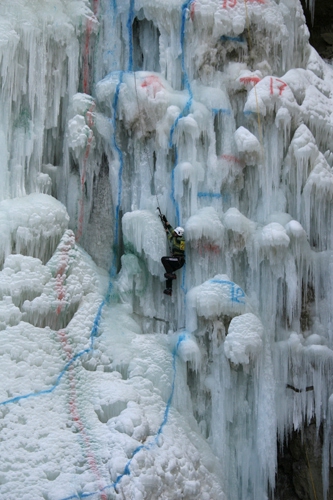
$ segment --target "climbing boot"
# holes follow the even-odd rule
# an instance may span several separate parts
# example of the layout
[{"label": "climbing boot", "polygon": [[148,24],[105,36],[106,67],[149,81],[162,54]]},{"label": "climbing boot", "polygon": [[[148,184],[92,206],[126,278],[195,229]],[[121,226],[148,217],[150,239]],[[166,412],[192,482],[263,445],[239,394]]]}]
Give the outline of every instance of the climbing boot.
[{"label": "climbing boot", "polygon": [[169,296],[172,296],[172,289],[168,288],[164,290],[163,293]]}]

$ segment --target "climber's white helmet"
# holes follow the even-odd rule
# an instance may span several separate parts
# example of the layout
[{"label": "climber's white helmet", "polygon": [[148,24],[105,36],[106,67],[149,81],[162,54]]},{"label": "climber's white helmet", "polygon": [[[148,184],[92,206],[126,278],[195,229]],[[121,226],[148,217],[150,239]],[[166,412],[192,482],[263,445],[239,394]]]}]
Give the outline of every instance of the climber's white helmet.
[{"label": "climber's white helmet", "polygon": [[184,233],[184,229],[182,227],[178,227],[174,229],[174,231],[179,237],[183,236]]}]

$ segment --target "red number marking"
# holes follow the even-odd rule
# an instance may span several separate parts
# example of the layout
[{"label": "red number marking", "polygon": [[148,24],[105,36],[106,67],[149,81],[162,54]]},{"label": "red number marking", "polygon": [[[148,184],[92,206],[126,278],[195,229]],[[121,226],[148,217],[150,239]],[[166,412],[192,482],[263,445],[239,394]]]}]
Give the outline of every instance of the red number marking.
[{"label": "red number marking", "polygon": [[240,78],[240,82],[241,82],[245,84],[252,83],[255,85],[262,79],[257,76],[252,76],[254,77],[244,77]]},{"label": "red number marking", "polygon": [[287,84],[281,80],[280,79],[276,79],[276,81],[280,83],[280,85],[278,85],[279,93],[279,95],[281,95],[283,91],[287,86]]},{"label": "red number marking", "polygon": [[287,86],[287,84],[281,80],[280,79],[271,77],[270,80],[270,94],[273,95],[274,93],[274,82],[277,82],[276,87],[280,97],[282,94],[282,93]]}]

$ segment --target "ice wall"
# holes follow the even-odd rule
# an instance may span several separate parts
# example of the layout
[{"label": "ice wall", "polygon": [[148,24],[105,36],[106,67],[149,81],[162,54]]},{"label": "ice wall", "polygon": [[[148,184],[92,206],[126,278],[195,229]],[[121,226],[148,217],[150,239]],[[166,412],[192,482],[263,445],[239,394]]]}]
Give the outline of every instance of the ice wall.
[{"label": "ice wall", "polygon": [[[329,499],[329,472],[331,467],[332,333],[332,292],[333,100],[332,70],[308,44],[308,32],[298,0],[172,0],[167,2],[145,0],[76,2],[67,5],[53,0],[44,6],[14,2],[3,15],[2,98],[3,103],[1,193],[1,209],[3,230],[0,323],[4,333],[5,370],[17,369],[4,390],[0,405],[4,417],[5,451],[13,449],[17,458],[23,437],[13,423],[28,417],[23,449],[34,454],[31,467],[45,475],[33,475],[32,485],[23,482],[19,489],[34,498],[111,498],[266,499],[274,489],[277,461],[277,438],[281,446],[293,430],[302,431],[312,421],[323,434],[323,497]],[[163,295],[164,281],[160,257],[168,251],[164,232],[157,215],[157,205],[172,224],[185,226],[186,264],[177,274],[172,298]],[[58,414],[40,455],[37,443],[45,438],[36,415],[47,397],[47,418]],[[18,479],[11,464],[4,479],[4,494],[13,499]],[[53,435],[58,437],[53,459],[45,452]],[[19,382],[21,360],[30,376]],[[21,352],[8,348],[18,338]],[[68,214],[47,193],[57,197],[66,207]],[[15,65],[11,68],[7,49],[11,47]],[[98,270],[81,247],[97,261]],[[69,452],[60,443],[71,443]],[[54,349],[63,350],[60,360]],[[44,365],[43,351],[49,355]]]}]

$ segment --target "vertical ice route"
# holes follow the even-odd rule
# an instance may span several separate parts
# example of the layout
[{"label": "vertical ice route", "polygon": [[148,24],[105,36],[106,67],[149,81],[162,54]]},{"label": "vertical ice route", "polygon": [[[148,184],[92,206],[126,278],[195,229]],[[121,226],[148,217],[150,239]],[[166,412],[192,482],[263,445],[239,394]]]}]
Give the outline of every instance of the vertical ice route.
[{"label": "vertical ice route", "polygon": [[123,76],[124,72],[120,71],[119,81],[117,85],[115,94],[114,99],[112,104],[113,114],[112,122],[113,126],[113,137],[112,139],[113,145],[118,155],[119,162],[118,179],[118,186],[117,203],[115,213],[115,227],[113,247],[113,256],[112,263],[110,271],[110,278],[114,278],[116,276],[117,268],[117,246],[119,234],[119,216],[121,203],[122,189],[123,158],[123,154],[121,148],[118,146],[116,138],[117,117],[117,113],[118,103],[119,97],[120,87],[123,81]]},{"label": "vertical ice route", "polygon": [[[114,482],[97,491],[85,494],[75,495],[67,497],[61,500],[72,500],[76,498],[87,498],[102,493],[108,489],[114,488],[117,492],[117,487],[124,476],[130,475],[130,466],[135,456],[142,450],[148,450],[157,443],[163,429],[167,422],[174,394],[176,373],[176,356],[180,344],[185,338],[185,334],[179,336],[177,343],[172,352],[172,357],[173,377],[171,391],[166,405],[162,422],[155,436],[151,442],[147,444],[138,446],[133,452],[132,456],[125,465],[124,472],[118,476]],[[118,179],[118,190],[117,203],[115,213],[115,228],[113,250],[113,260],[110,272],[110,282],[106,302],[109,302],[111,291],[111,281],[116,275],[117,249],[117,245],[119,234],[119,217],[122,194],[122,177],[124,164],[122,151],[117,142],[116,136],[117,120],[117,113],[120,88],[123,81],[123,77],[124,71],[120,71],[120,75],[112,105],[113,113],[113,145],[118,155],[119,164]],[[185,85],[189,93],[189,98],[182,112],[176,120],[170,132],[171,139],[175,128],[181,116],[186,116],[192,104],[193,96],[185,67],[184,52],[184,41],[186,16],[188,7],[192,4],[193,0],[189,0],[182,5],[181,39],[182,55],[182,71]],[[128,72],[133,72],[133,35],[132,30],[134,15],[134,0],[130,0],[130,6],[127,24],[129,49]],[[175,204],[176,202],[174,195],[174,169],[172,175],[172,198]],[[176,213],[178,224],[180,223],[179,207],[177,203],[176,209]],[[185,273],[183,269],[182,288],[184,291]],[[100,309],[104,306],[103,300]],[[177,162],[177,152],[176,154],[176,164]],[[113,10],[116,11],[116,5]]]},{"label": "vertical ice route", "polygon": [[[174,133],[180,119],[188,114],[191,108],[193,100],[193,94],[186,69],[185,60],[185,38],[186,20],[189,8],[196,0],[188,0],[182,4],[181,11],[181,28],[180,33],[181,55],[182,82],[189,95],[188,99],[182,111],[181,111],[171,127],[169,135],[169,149],[172,149],[174,145],[173,140]],[[177,225],[181,225],[181,216],[179,204],[175,198],[175,168],[178,162],[178,149],[175,145],[175,151],[174,168],[172,169],[171,180],[171,198],[175,209],[176,215]],[[182,269],[182,279],[181,288],[184,293],[184,308],[186,305],[186,292],[187,292],[185,284],[186,280],[186,262]]]},{"label": "vertical ice route", "polygon": [[[75,362],[84,355],[94,353],[94,342],[99,330],[104,306],[110,302],[113,286],[112,282],[117,272],[116,268],[117,254],[116,247],[119,234],[119,215],[121,203],[122,189],[123,154],[116,141],[116,126],[117,110],[120,87],[123,80],[123,71],[121,71],[113,103],[113,123],[114,127],[113,144],[118,154],[119,159],[118,188],[117,204],[115,214],[116,223],[114,238],[114,256],[109,274],[110,276],[108,290],[96,313],[89,338],[89,347],[73,355],[67,351],[68,361],[57,377],[55,384],[48,388],[40,391],[29,393],[0,402],[0,406],[6,406],[27,399],[53,393],[59,385],[64,376],[68,371],[71,393],[70,408],[73,419],[77,424],[86,447],[89,466],[100,482],[101,478],[96,461],[90,449],[90,441],[79,415],[76,403],[75,381],[73,371]],[[130,466],[135,456],[142,450],[148,450],[158,443],[158,439],[167,423],[174,394],[176,374],[176,358],[179,346],[185,338],[185,334],[181,334],[172,352],[172,360],[173,374],[171,390],[165,409],[162,421],[154,437],[150,443],[138,446],[133,452],[132,456],[128,461],[122,474],[118,475],[116,481],[93,492],[71,495],[61,500],[68,500],[84,498],[100,495],[102,499],[106,498],[103,492],[114,487],[115,491],[123,476],[130,475]],[[134,0],[131,0],[127,25],[129,36],[129,56],[128,71],[132,71],[133,58],[132,53],[133,49],[132,42],[132,26],[134,14]],[[181,37],[182,47],[184,43],[184,36],[186,9],[194,0],[190,0],[182,5],[182,33]],[[61,288],[60,292],[57,280],[57,297],[62,301],[62,294],[63,274],[66,267],[61,257],[61,270],[60,274]],[[59,330],[58,335],[62,345],[67,344],[65,330]],[[192,100],[192,94],[190,91],[190,97],[183,111],[183,115],[190,108]],[[185,84],[190,90],[187,74],[185,74]],[[57,307],[57,314],[61,312],[62,304]],[[182,54],[182,69],[184,66],[184,59]],[[184,271],[182,289],[184,285]]]},{"label": "vertical ice route", "polygon": [[77,242],[79,242],[82,236],[83,231],[84,219],[84,198],[86,175],[86,171],[87,163],[89,156],[91,146],[94,136],[92,131],[93,121],[93,116],[92,114],[95,107],[95,103],[93,103],[88,110],[86,114],[87,118],[88,125],[90,129],[91,133],[87,140],[87,144],[83,159],[82,172],[80,178],[81,192],[80,194],[79,205],[78,228],[75,237]]},{"label": "vertical ice route", "polygon": [[[195,0],[188,0],[183,3],[181,10],[181,29],[180,33],[181,55],[182,82],[189,95],[189,97],[183,109],[179,114],[175,120],[170,130],[169,137],[169,148],[172,149],[173,147],[173,136],[176,128],[180,119],[188,114],[192,105],[193,95],[187,72],[185,62],[185,37],[186,19],[189,8],[194,1]],[[174,167],[172,171],[172,188],[171,197],[176,213],[177,225],[181,225],[181,216],[178,203],[175,198],[174,191],[174,169],[178,162],[178,149],[175,145],[175,154]]]},{"label": "vertical ice route", "polygon": [[[81,189],[78,212],[78,225],[76,235],[76,241],[80,241],[83,232],[84,220],[84,199],[86,175],[86,168],[91,146],[93,139],[92,124],[93,126],[92,112],[94,108],[95,104],[93,103],[87,112],[87,119],[91,134],[88,138],[83,160],[82,170],[80,178],[80,185]],[[83,55],[83,76],[82,89],[85,94],[90,94],[90,81],[91,77],[89,69],[90,45],[91,36],[93,24],[93,19],[89,17],[86,23],[86,28],[85,41]],[[94,15],[97,15],[99,4],[99,0],[92,0]]]}]

